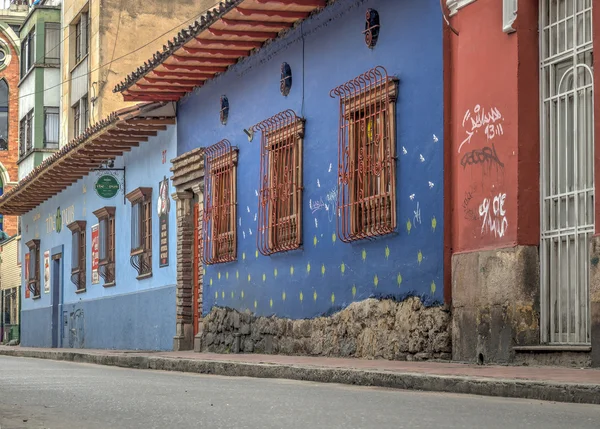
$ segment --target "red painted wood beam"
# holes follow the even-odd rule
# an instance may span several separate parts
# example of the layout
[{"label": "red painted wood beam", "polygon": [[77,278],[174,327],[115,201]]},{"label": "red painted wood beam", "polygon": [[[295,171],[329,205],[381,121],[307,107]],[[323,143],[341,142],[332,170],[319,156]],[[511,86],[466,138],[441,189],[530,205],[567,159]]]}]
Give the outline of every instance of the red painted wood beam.
[{"label": "red painted wood beam", "polygon": [[174,64],[169,64],[163,63],[162,66],[171,71],[182,70],[214,73],[226,71],[227,67],[215,66],[202,66]]},{"label": "red painted wood beam", "polygon": [[248,55],[250,49],[246,50],[238,50],[218,49],[200,48],[196,48],[185,46],[183,46],[182,49],[191,54],[219,55],[232,56],[236,56],[236,57]]},{"label": "red painted wood beam", "polygon": [[[152,73],[158,77],[171,78],[187,78],[191,80],[205,80],[214,77],[214,73],[192,73],[182,72],[162,71],[158,71],[154,70]],[[148,77],[145,78],[148,79]]]},{"label": "red painted wood beam", "polygon": [[260,48],[264,42],[254,41],[244,41],[228,40],[224,40],[204,39],[196,38],[197,42],[202,46],[208,46],[219,45],[227,47],[236,48],[242,48],[249,49]]},{"label": "red painted wood beam", "polygon": [[294,24],[290,22],[278,22],[262,21],[240,20],[236,20],[224,18],[221,18],[221,22],[228,26],[234,26],[232,27],[241,26],[260,27],[267,28],[271,28],[280,30],[282,29],[291,27]]},{"label": "red painted wood beam", "polygon": [[178,96],[176,97],[170,96],[160,96],[156,95],[138,94],[132,94],[124,93],[123,96],[124,101],[146,101],[150,102],[155,101],[177,101],[182,97]]},{"label": "red painted wood beam", "polygon": [[175,90],[190,91],[197,85],[176,85],[170,84],[167,80],[165,85],[151,84],[146,84],[136,83],[137,86],[143,89],[149,89],[162,90],[171,91]]},{"label": "red painted wood beam", "polygon": [[221,30],[209,28],[208,31],[215,36],[220,37],[225,37],[229,36],[238,37],[247,37],[265,39],[272,39],[278,36],[276,32],[249,31],[224,30]]},{"label": "red painted wood beam", "polygon": [[237,58],[218,58],[196,57],[191,57],[183,56],[175,54],[170,55],[175,61],[188,63],[190,62],[195,63],[199,62],[204,63],[209,63],[221,65],[231,65],[237,63]]},{"label": "red painted wood beam", "polygon": [[326,3],[326,0],[254,0],[260,4],[279,4],[287,6],[300,6],[321,7],[325,7]]},{"label": "red painted wood beam", "polygon": [[199,86],[204,83],[206,79],[200,79],[196,80],[188,79],[179,79],[173,78],[161,79],[145,77],[145,80],[152,84],[177,84],[187,86]]},{"label": "red painted wood beam", "polygon": [[309,14],[309,12],[294,11],[274,10],[247,9],[246,8],[237,7],[235,8],[242,16],[263,16],[272,17],[274,16],[282,18],[302,19],[307,17]]}]

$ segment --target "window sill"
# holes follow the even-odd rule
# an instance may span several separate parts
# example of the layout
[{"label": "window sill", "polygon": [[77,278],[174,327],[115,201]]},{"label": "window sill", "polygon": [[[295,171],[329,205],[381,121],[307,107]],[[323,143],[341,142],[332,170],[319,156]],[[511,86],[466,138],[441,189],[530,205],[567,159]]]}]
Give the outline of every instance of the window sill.
[{"label": "window sill", "polygon": [[116,282],[114,281],[109,283],[105,283],[102,285],[106,288],[116,287],[114,286],[116,286]]},{"label": "window sill", "polygon": [[75,290],[77,291],[74,293],[79,294],[84,293],[86,292],[86,288],[82,288],[84,289]]},{"label": "window sill", "polygon": [[41,298],[41,295],[35,295],[37,296],[32,296],[33,301],[34,300],[37,300]]},{"label": "window sill", "polygon": [[145,274],[136,277],[137,280],[142,280],[147,279],[152,277],[152,272]]},{"label": "window sill", "polygon": [[89,52],[88,52],[78,61],[76,63],[71,69],[70,71],[71,75],[77,67],[84,61],[88,58],[89,54]]}]

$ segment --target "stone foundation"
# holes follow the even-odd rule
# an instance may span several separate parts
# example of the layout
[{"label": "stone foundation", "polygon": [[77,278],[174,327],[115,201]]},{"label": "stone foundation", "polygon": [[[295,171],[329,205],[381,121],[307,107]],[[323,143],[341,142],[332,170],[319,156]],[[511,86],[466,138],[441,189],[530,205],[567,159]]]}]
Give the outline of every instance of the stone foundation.
[{"label": "stone foundation", "polygon": [[370,299],[352,304],[345,309],[329,317],[323,317],[307,320],[294,320],[271,317],[255,317],[249,311],[242,313],[232,309],[215,307],[202,321],[199,350],[222,353],[238,352],[251,353],[351,357],[371,359],[376,358],[403,360],[451,359],[450,313],[443,307],[424,307],[419,298],[412,297],[400,303],[389,300]]}]

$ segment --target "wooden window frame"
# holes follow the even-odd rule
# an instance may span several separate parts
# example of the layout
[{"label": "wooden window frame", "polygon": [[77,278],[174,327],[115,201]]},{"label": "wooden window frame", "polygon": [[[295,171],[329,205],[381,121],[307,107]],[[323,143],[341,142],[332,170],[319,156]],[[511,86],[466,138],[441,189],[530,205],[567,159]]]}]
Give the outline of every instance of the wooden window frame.
[{"label": "wooden window frame", "polygon": [[[130,264],[137,270],[138,274],[137,279],[139,280],[153,276],[152,275],[152,188],[146,187],[140,187],[129,193],[126,196],[132,207],[132,214],[131,218],[132,226],[132,242],[130,256]],[[135,246],[134,239],[134,232],[138,230],[139,238],[139,245]],[[138,211],[136,216],[133,215],[136,210]]]},{"label": "wooden window frame", "polygon": [[116,233],[115,216],[116,208],[107,206],[93,212],[101,225],[104,221],[106,224],[105,229],[99,227],[99,240],[104,247],[106,253],[104,259],[102,254],[99,255],[99,273],[104,280],[104,287],[116,286],[116,267],[115,263],[116,249]]},{"label": "wooden window frame", "polygon": [[[238,149],[230,145],[229,141],[224,140],[205,149],[205,186],[203,220],[203,249],[202,258],[204,264],[210,265],[235,261],[237,257],[237,173]],[[223,189],[230,189],[229,195],[223,194]],[[227,177],[222,187],[220,177]],[[223,218],[229,218],[224,223]]]},{"label": "wooden window frame", "polygon": [[34,109],[31,109],[20,121],[19,132],[20,146],[19,153],[19,157],[22,158],[24,157],[33,150],[33,119]]},{"label": "wooden window frame", "polygon": [[81,13],[78,21],[74,25],[75,40],[74,49],[74,60],[75,66],[81,61],[88,55],[89,51],[89,38],[90,33],[89,28],[90,27],[89,12],[85,11]]},{"label": "wooden window frame", "polygon": [[[41,297],[40,272],[40,240],[34,239],[27,242],[26,245],[28,247],[30,255],[30,265],[28,268],[29,273],[29,277],[25,279],[27,287],[31,293],[33,299],[37,299]],[[31,262],[32,256],[35,258],[35,264],[33,267],[33,271],[31,266],[34,262]]]},{"label": "wooden window frame", "polygon": [[341,241],[347,242],[378,237],[395,232],[397,227],[396,166],[396,104],[398,88],[398,79],[389,76],[383,67],[377,67],[350,81],[332,90],[331,97],[340,97],[339,164],[338,179],[337,231]]},{"label": "wooden window frame", "polygon": [[253,130],[261,131],[261,155],[260,178],[261,187],[259,196],[257,246],[260,252],[267,256],[275,253],[289,251],[297,249],[302,245],[302,202],[303,180],[303,145],[305,120],[296,116],[295,112],[291,110],[286,110],[256,125]]},{"label": "wooden window frame", "polygon": [[[86,239],[86,221],[77,220],[66,226],[72,233],[73,238],[77,237],[77,249],[72,246],[71,250],[72,254],[71,281],[77,288],[76,293],[81,293],[86,291],[86,262],[87,246]],[[72,262],[77,261],[77,266],[74,266]]]},{"label": "wooden window frame", "polygon": [[[46,22],[44,25],[44,32],[45,36],[44,41],[45,46],[44,49],[44,63],[48,65],[60,65],[60,43],[56,46],[49,45],[50,38],[49,33],[54,31],[57,32],[59,42],[61,38],[61,23]],[[56,53],[56,56],[51,56],[52,53]]]}]

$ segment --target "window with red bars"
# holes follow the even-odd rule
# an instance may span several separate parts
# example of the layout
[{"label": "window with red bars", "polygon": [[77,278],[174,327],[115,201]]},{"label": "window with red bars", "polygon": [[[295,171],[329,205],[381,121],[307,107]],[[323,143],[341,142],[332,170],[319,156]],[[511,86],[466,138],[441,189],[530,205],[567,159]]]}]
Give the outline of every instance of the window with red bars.
[{"label": "window with red bars", "polygon": [[146,187],[140,187],[127,194],[126,197],[131,203],[131,241],[130,264],[137,270],[138,274],[137,279],[147,278],[152,276],[152,188]]},{"label": "window with red bars", "polygon": [[232,146],[228,140],[223,140],[205,149],[205,177],[204,182],[205,186],[202,237],[202,261],[208,265],[234,261],[237,257],[237,169],[238,149]]},{"label": "window with red bars", "polygon": [[395,106],[397,95],[397,79],[389,77],[385,68],[378,66],[345,83],[332,90],[330,94],[333,98],[338,97],[340,101],[340,116],[338,154],[338,205],[337,230],[340,240],[347,242],[376,237],[394,232],[397,224],[396,215],[396,117]]},{"label": "window with red bars", "polygon": [[71,254],[72,258],[71,269],[71,280],[77,288],[77,292],[81,292],[86,290],[86,221],[75,221],[67,226],[72,231],[72,245]]},{"label": "window with red bars", "polygon": [[298,117],[293,110],[286,110],[275,115],[254,126],[252,130],[261,132],[261,153],[260,176],[261,188],[259,194],[258,223],[257,245],[260,252],[264,255],[293,250],[299,248],[302,242],[301,226],[302,200],[302,146],[304,131],[304,119]]}]

